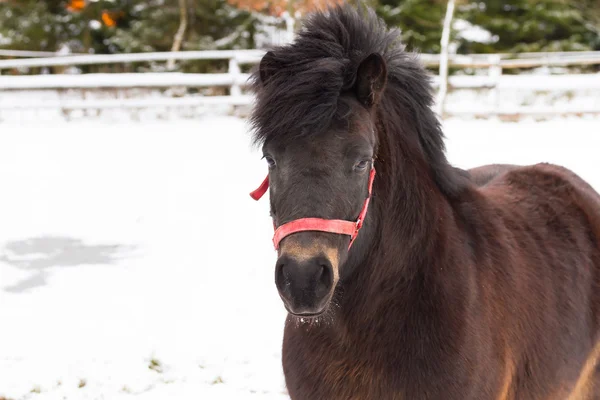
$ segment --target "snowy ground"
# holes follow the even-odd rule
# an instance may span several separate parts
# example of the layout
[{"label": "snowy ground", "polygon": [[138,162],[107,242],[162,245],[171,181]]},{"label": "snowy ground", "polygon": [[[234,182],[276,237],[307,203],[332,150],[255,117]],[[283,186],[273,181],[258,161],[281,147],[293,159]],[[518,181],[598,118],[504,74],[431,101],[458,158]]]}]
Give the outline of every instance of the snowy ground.
[{"label": "snowy ground", "polygon": [[[217,117],[195,120],[142,123],[104,123],[100,120],[71,122],[29,122],[0,124],[0,181],[3,187],[0,210],[0,399],[145,399],[286,399],[279,356],[285,313],[273,283],[274,253],[270,245],[271,228],[266,199],[256,204],[247,194],[263,180],[266,167],[249,145],[246,123],[238,118]],[[493,162],[533,163],[550,160],[573,169],[599,189],[600,119],[563,119],[543,122],[446,121],[449,158],[461,168]]]}]

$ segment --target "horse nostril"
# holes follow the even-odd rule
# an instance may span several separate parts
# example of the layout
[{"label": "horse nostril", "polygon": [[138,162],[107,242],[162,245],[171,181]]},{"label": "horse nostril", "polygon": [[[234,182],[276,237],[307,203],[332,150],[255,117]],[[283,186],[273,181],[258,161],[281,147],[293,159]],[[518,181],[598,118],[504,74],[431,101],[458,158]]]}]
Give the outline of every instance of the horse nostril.
[{"label": "horse nostril", "polygon": [[326,272],[327,266],[321,264],[319,269],[317,273],[316,279],[320,282],[324,274],[326,274]]},{"label": "horse nostril", "polygon": [[283,290],[286,285],[289,285],[289,277],[287,272],[288,272],[285,267],[285,261],[283,260],[279,260],[276,265],[275,276],[276,285],[279,290]]},{"label": "horse nostril", "polygon": [[319,263],[320,268],[317,276],[317,280],[319,288],[320,289],[325,292],[328,293],[333,283],[333,270],[331,265],[328,261]]}]

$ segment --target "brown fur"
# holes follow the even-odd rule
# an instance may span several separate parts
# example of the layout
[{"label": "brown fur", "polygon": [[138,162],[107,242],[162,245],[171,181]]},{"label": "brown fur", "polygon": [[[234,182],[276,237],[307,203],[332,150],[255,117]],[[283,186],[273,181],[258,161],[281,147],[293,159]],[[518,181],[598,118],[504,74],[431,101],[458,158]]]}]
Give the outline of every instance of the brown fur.
[{"label": "brown fur", "polygon": [[592,394],[597,393],[597,382],[595,378],[595,373],[600,355],[600,342],[595,348],[586,361],[582,369],[578,380],[573,390],[567,400],[583,400],[595,398]]},{"label": "brown fur", "polygon": [[309,216],[353,220],[359,211],[366,192],[366,174],[351,171],[358,160],[349,149],[372,152],[377,172],[371,204],[365,224],[350,252],[346,251],[348,240],[338,235],[304,232],[285,240],[338,248],[339,282],[325,315],[302,319],[290,313],[286,322],[283,345],[283,367],[289,394],[293,400],[435,400],[591,400],[600,398],[597,364],[600,353],[600,195],[570,170],[550,164],[523,166],[491,165],[464,172],[450,166],[445,157],[441,129],[431,109],[432,99],[428,78],[423,68],[397,44],[398,33],[388,32],[372,14],[363,16],[346,6],[312,17],[294,45],[276,49],[264,58],[255,80],[257,103],[253,119],[265,156],[271,157],[271,212],[276,225]]},{"label": "brown fur", "polygon": [[[420,295],[407,289],[388,294],[386,280],[403,279],[381,263],[357,280],[362,284],[352,289],[356,297],[346,300],[336,321],[320,325],[287,323],[284,345],[284,369],[292,398],[297,399],[554,399],[585,400],[598,398],[596,366],[599,354],[598,327],[600,252],[600,197],[572,173],[551,164],[512,169],[490,180],[484,188],[471,187],[457,207],[467,210],[480,226],[471,235],[460,230],[461,220],[445,213],[446,226],[438,229],[438,240],[446,240],[451,247],[431,256],[430,277],[412,278],[432,280],[424,289],[437,288]],[[472,253],[463,250],[469,241]]]}]

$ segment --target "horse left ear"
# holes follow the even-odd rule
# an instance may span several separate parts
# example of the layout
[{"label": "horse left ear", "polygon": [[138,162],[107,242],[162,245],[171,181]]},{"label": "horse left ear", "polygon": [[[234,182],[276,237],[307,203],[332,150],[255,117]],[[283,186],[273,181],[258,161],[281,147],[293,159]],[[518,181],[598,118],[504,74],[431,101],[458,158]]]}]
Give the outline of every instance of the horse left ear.
[{"label": "horse left ear", "polygon": [[373,53],[364,59],[358,67],[355,90],[358,100],[367,107],[371,107],[379,101],[387,80],[387,69],[385,61],[381,55],[377,53]]}]

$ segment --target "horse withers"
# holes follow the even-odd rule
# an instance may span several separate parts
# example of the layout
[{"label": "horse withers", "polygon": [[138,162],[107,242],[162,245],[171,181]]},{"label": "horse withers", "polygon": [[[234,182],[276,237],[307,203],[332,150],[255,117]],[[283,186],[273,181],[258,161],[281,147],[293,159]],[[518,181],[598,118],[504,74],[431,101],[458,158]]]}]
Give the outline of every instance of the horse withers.
[{"label": "horse withers", "polygon": [[431,108],[433,102],[430,78],[414,54],[406,52],[398,41],[399,31],[388,30],[372,11],[362,12],[345,4],[310,16],[294,42],[266,53],[252,79],[256,102],[251,121],[269,167],[268,177],[253,197],[257,199],[269,189],[278,258],[275,268],[276,285],[288,314],[283,341],[283,367],[288,391],[293,400],[404,399],[486,400],[491,399],[600,399],[600,384],[598,376],[600,296],[600,195],[568,169],[548,164],[525,166],[493,165],[466,171],[451,167],[446,158],[441,127]]}]

